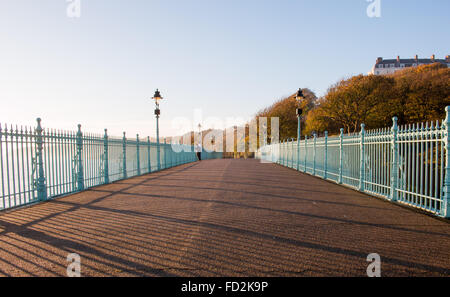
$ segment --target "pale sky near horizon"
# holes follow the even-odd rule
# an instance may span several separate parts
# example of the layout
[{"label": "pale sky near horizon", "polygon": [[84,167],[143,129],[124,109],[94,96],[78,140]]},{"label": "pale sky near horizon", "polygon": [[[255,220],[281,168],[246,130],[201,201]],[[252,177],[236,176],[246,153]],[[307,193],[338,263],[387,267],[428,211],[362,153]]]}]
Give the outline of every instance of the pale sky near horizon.
[{"label": "pale sky near horizon", "polygon": [[155,134],[154,104],[150,98],[158,87],[165,98],[161,104],[161,136],[169,136],[185,132],[172,127],[173,118],[182,117],[193,119],[195,109],[201,109],[204,120],[209,116],[223,120],[233,117],[247,118],[282,97],[293,93],[300,87],[310,88],[319,96],[324,94],[329,86],[342,78],[369,71],[377,58],[412,57],[416,54],[427,58],[434,54],[440,59],[450,54],[450,0],[381,0],[381,18],[369,18],[365,10],[370,3],[365,0],[272,0],[81,0],[81,18],[69,18],[66,13],[68,2],[64,0],[0,0],[0,123],[35,125],[35,118],[42,117],[44,127],[74,129],[81,122],[84,131],[103,133],[103,128],[108,128],[110,134],[120,136],[123,130],[132,138],[138,133],[143,136]]}]

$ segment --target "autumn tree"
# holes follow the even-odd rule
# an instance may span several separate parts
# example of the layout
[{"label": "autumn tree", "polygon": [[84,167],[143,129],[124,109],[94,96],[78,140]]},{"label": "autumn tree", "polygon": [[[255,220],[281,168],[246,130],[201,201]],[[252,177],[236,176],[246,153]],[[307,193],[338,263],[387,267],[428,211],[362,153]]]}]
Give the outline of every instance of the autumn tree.
[{"label": "autumn tree", "polygon": [[394,100],[397,101],[397,105],[401,107],[395,112],[399,118],[401,123],[415,123],[425,121],[443,120],[445,116],[445,107],[450,105],[450,69],[445,65],[438,63],[430,65],[424,65],[414,68],[407,69],[392,75],[396,83],[395,96]]},{"label": "autumn tree", "polygon": [[394,79],[384,76],[370,76],[358,75],[346,80],[342,80],[330,88],[325,96],[319,100],[316,108],[307,119],[307,132],[328,130],[330,132],[335,132],[342,126],[347,133],[359,131],[361,123],[365,123],[368,128],[375,127],[385,123],[386,119],[384,113],[390,104],[389,100],[392,96],[394,84]]},{"label": "autumn tree", "polygon": [[295,98],[295,94],[279,100],[269,107],[266,108],[257,113],[256,118],[267,117],[268,129],[267,127],[269,138],[270,136],[271,127],[270,118],[275,117],[279,117],[279,131],[280,139],[291,138],[297,138],[297,123],[296,108],[302,108],[305,116],[303,118],[303,124],[305,123],[307,115],[315,106],[317,98],[313,91],[306,89],[302,89],[305,98],[299,104]]},{"label": "autumn tree", "polygon": [[399,124],[404,124],[443,119],[445,106],[450,105],[450,69],[445,65],[437,63],[406,69],[387,76],[359,75],[339,82],[330,88],[325,96],[319,99],[315,109],[311,111],[307,118],[307,132],[328,130],[333,133],[337,133],[340,127],[344,128],[346,133],[359,131],[361,123],[365,123],[367,129],[386,127],[392,123],[391,118],[396,115],[399,119]]}]

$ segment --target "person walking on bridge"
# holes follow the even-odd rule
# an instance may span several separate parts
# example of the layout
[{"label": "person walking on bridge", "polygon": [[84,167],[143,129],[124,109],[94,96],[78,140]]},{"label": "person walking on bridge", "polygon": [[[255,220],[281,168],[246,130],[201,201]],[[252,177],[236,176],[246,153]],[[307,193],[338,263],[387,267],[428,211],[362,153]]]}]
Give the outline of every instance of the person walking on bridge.
[{"label": "person walking on bridge", "polygon": [[201,161],[201,156],[202,148],[200,144],[197,144],[195,147],[195,151],[197,155],[198,160]]}]

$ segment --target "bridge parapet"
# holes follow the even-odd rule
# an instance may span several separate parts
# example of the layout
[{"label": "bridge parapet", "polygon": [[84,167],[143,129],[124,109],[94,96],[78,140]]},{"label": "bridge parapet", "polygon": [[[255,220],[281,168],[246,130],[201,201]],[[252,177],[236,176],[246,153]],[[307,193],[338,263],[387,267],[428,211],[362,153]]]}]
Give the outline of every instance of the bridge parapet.
[{"label": "bridge parapet", "polygon": [[366,131],[362,123],[361,133],[353,133],[345,134],[342,128],[339,136],[329,136],[327,131],[324,137],[317,138],[314,134],[312,140],[306,136],[304,140],[293,140],[264,146],[258,150],[257,158],[269,162],[275,162],[284,166],[345,185],[369,194],[424,210],[441,217],[450,218],[450,161],[449,157],[450,149],[450,107],[446,107],[446,120],[426,123],[398,126],[396,117],[393,118],[393,126]]},{"label": "bridge parapet", "polygon": [[42,128],[40,119],[38,119],[36,128],[26,127],[0,126],[0,210],[7,209],[53,198],[100,185],[131,177],[150,173],[158,170],[158,163],[162,163],[161,170],[184,164],[197,161],[197,157],[192,147],[175,152],[170,144],[160,143],[160,162],[157,162],[157,143],[151,142],[149,136],[146,141],[141,141],[138,134],[135,139],[127,139],[125,133],[120,137],[109,136],[106,129],[104,135],[89,133],[83,133],[80,124],[77,131],[67,131]]}]

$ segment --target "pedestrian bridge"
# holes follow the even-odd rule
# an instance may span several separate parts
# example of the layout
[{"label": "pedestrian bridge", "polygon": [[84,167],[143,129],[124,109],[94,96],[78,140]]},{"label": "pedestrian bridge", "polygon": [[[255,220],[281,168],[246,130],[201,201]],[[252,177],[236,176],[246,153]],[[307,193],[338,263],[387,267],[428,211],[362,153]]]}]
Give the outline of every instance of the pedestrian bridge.
[{"label": "pedestrian bridge", "polygon": [[274,163],[263,163],[257,160],[216,159],[184,164],[163,170],[90,188],[84,191],[25,207],[0,213],[0,276],[66,276],[67,254],[76,253],[81,257],[81,276],[366,276],[367,256],[374,252],[381,256],[382,276],[445,276],[450,274],[450,226],[447,221],[421,213]]}]

